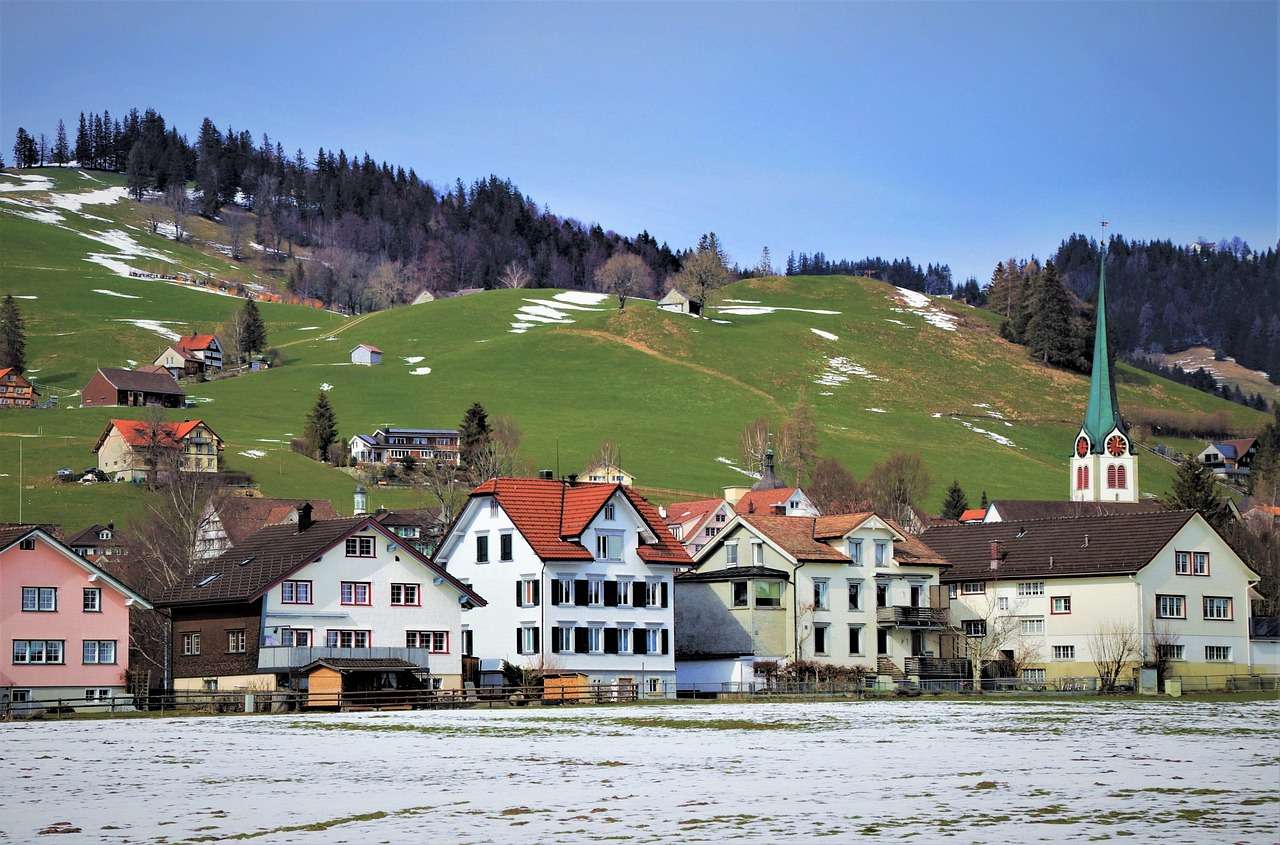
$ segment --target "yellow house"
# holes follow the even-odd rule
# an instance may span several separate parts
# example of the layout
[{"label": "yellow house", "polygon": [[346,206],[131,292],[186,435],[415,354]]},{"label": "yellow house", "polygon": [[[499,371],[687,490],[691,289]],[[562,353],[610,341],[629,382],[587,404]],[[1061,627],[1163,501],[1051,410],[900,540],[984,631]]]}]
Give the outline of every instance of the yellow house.
[{"label": "yellow house", "polygon": [[808,661],[901,676],[964,675],[963,662],[941,659],[948,636],[946,592],[939,587],[939,573],[948,565],[938,554],[885,518],[866,512],[819,517],[739,513],[695,557],[695,568],[676,577],[676,649],[678,681],[685,686],[738,680],[732,661],[748,654],[754,661]]},{"label": "yellow house", "polygon": [[596,462],[583,470],[580,478],[589,482],[600,483],[620,484],[624,486],[634,486],[634,476],[612,462],[608,463]]},{"label": "yellow house", "polygon": [[950,592],[953,623],[991,659],[1016,668],[1026,683],[1053,682],[1068,678],[1096,679],[1100,674],[1096,662],[1127,641],[1130,645],[1120,681],[1131,682],[1139,666],[1164,660],[1166,675],[1187,677],[1189,687],[1226,685],[1226,677],[1251,673],[1249,639],[1250,587],[1259,579],[1203,517],[1193,510],[933,527],[921,538],[953,564],[941,579]]},{"label": "yellow house", "polygon": [[114,481],[144,481],[150,472],[180,469],[185,472],[217,472],[223,443],[218,435],[201,420],[187,420],[179,422],[153,422],[142,420],[113,419],[108,422],[93,449],[98,459],[98,468]]}]

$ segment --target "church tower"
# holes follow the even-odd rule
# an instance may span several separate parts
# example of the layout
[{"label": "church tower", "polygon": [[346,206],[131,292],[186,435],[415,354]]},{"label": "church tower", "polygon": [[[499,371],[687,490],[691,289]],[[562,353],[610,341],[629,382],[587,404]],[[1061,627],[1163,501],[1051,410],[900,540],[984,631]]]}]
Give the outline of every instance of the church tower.
[{"label": "church tower", "polygon": [[1132,443],[1120,415],[1108,351],[1106,320],[1105,279],[1106,245],[1104,240],[1101,250],[1101,260],[1096,309],[1096,326],[1088,404],[1082,426],[1077,435],[1071,460],[1069,486],[1071,500],[1089,502],[1138,502],[1137,460]]}]

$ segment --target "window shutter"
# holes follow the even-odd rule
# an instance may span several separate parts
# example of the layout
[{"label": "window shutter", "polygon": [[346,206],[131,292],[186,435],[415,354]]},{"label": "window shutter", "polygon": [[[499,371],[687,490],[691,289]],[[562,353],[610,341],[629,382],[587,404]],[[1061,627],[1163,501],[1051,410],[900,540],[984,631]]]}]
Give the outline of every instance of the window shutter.
[{"label": "window shutter", "polygon": [[647,654],[647,635],[645,629],[641,628],[634,628],[632,632],[632,649],[634,654],[641,655]]},{"label": "window shutter", "polygon": [[632,590],[632,607],[639,608],[647,606],[647,584],[643,581],[637,580],[632,583],[631,592]]},{"label": "window shutter", "polygon": [[540,629],[536,627],[533,630],[533,653],[536,654],[540,653]]},{"label": "window shutter", "polygon": [[540,603],[540,579],[533,581],[533,605],[537,607]]},{"label": "window shutter", "polygon": [[661,632],[661,654],[667,655],[669,650],[669,631],[664,628]]},{"label": "window shutter", "polygon": [[608,654],[618,654],[618,630],[615,628],[604,628],[604,651]]},{"label": "window shutter", "polygon": [[588,585],[586,579],[578,579],[574,581],[574,604],[580,606],[584,606],[588,604]]},{"label": "window shutter", "polygon": [[604,581],[604,606],[611,607],[617,606],[618,602],[618,585],[616,581]]},{"label": "window shutter", "polygon": [[668,593],[669,585],[664,581],[661,585],[661,607],[667,608],[669,603],[669,597]]},{"label": "window shutter", "polygon": [[523,585],[521,580],[515,580],[515,605],[519,608],[522,604],[522,587]]},{"label": "window shutter", "polygon": [[574,627],[574,646],[573,651],[576,653],[586,653],[589,651],[588,638],[588,630],[584,627]]},{"label": "window shutter", "polygon": [[518,626],[515,630],[516,642],[516,654],[522,654],[522,629]]}]

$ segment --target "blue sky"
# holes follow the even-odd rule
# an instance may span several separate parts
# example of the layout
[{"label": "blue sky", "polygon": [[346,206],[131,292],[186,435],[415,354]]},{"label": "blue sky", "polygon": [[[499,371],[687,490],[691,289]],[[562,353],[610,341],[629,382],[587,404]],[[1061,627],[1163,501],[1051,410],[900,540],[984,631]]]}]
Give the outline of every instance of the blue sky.
[{"label": "blue sky", "polygon": [[338,147],[408,166],[439,184],[498,173],[556,212],[629,234],[645,229],[674,246],[691,245],[702,231],[717,230],[735,260],[753,264],[766,243],[780,260],[788,251],[825,251],[829,257],[876,254],[950,263],[957,276],[986,277],[1001,256],[1049,253],[1070,231],[1094,232],[1103,215],[1125,236],[1186,240],[1240,235],[1257,247],[1277,241],[1277,3],[1048,3],[432,5],[426,4],[27,4],[0,1],[0,125],[7,159],[16,127],[51,133],[59,116],[72,126],[79,111],[152,106],[192,138],[202,117],[280,140],[288,150]]}]

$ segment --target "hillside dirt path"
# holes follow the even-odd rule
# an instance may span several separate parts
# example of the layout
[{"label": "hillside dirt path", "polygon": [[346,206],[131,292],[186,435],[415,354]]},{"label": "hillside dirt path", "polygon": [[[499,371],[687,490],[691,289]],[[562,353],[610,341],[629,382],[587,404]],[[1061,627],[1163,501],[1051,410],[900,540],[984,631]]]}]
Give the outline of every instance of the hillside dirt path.
[{"label": "hillside dirt path", "polygon": [[276,348],[285,348],[291,346],[315,341],[323,337],[329,337],[345,331],[358,325],[372,317],[376,312],[369,312],[346,322],[334,330],[319,337],[315,335],[276,345]]},{"label": "hillside dirt path", "polygon": [[623,345],[669,364],[687,368],[726,382],[751,393],[766,401],[773,407],[780,410],[782,407],[775,398],[763,390],[724,373],[702,365],[669,356],[640,342],[610,334],[601,330],[577,328],[558,328],[558,332],[574,334]]}]

